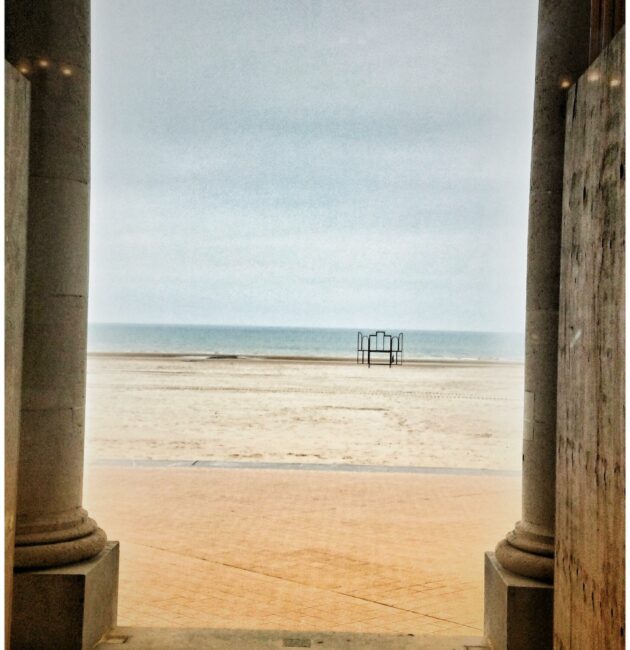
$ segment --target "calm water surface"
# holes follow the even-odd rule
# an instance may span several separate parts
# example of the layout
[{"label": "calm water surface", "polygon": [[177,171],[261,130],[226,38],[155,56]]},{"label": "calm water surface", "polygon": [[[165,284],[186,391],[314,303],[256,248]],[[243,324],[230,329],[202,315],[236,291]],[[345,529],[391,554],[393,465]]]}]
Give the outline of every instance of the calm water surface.
[{"label": "calm water surface", "polygon": [[[88,349],[92,352],[113,352],[198,353],[212,355],[257,355],[355,358],[356,353],[357,329],[223,326],[101,324],[90,324],[88,331]],[[507,360],[522,361],[524,354],[524,335],[520,333],[466,332],[404,330],[404,355],[406,359],[417,358]],[[365,327],[363,334],[374,332]],[[393,335],[399,332],[387,331]]]}]

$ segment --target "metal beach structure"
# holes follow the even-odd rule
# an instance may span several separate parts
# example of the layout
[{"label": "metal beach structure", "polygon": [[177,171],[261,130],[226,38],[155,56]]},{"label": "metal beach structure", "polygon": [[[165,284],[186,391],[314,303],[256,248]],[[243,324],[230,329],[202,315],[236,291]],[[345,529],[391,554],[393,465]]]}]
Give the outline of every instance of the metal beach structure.
[{"label": "metal beach structure", "polygon": [[363,364],[367,362],[369,368],[372,364],[371,358],[373,354],[381,355],[388,354],[388,362],[384,363],[380,362],[375,365],[402,365],[403,361],[403,332],[396,335],[392,335],[388,334],[384,331],[376,331],[375,333],[366,335],[359,331],[357,334],[357,363]]}]

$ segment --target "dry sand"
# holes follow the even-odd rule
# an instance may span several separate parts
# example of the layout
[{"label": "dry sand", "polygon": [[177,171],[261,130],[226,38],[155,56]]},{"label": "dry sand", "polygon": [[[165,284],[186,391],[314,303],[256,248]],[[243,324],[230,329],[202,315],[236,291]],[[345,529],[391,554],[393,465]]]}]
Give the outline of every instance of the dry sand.
[{"label": "dry sand", "polygon": [[523,364],[468,362],[418,362],[390,368],[385,366],[367,367],[344,361],[281,360],[258,358],[221,359],[138,355],[90,355],[88,362],[88,385],[86,454],[88,459],[136,459],[256,461],[507,469],[520,470],[523,375]]}]

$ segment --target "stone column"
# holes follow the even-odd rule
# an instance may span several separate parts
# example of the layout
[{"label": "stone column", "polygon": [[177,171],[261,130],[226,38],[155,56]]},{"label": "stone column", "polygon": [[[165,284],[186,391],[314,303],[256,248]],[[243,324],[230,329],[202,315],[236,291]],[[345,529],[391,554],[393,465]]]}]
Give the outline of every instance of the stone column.
[{"label": "stone column", "polygon": [[503,567],[520,575],[547,581],[553,581],[555,498],[556,398],[562,203],[566,92],[588,66],[589,24],[589,2],[582,0],[541,0],[539,7],[530,189],[527,273],[525,372],[525,406],[523,436],[522,518],[496,549],[496,557]]},{"label": "stone column", "polygon": [[526,313],[525,379],[523,442],[522,517],[515,527],[497,546],[495,554],[487,553],[485,569],[485,634],[497,650],[544,650],[552,647],[554,548],[555,542],[556,406],[560,269],[565,122],[567,91],[588,66],[590,1],[586,0],[539,0],[529,211]]},{"label": "stone column", "polygon": [[106,536],[82,507],[87,319],[90,137],[90,0],[6,0],[6,57],[31,83],[31,99],[25,296],[17,500],[16,544],[11,643],[14,648],[63,648],[68,650],[93,648],[98,639],[115,624],[118,574],[118,543],[106,541]]},{"label": "stone column", "polygon": [[106,537],[82,507],[87,315],[90,146],[90,20],[89,1],[81,0],[8,0],[6,7],[6,54],[9,61],[30,80],[32,96],[30,130],[29,193],[22,398],[15,563],[16,567],[45,567],[76,562],[96,555],[105,547]]}]

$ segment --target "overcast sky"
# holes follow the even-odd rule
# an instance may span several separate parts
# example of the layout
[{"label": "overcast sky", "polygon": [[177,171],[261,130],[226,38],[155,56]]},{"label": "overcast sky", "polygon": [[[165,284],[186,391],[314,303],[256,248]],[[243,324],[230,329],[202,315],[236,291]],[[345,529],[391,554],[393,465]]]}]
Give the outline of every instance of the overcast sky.
[{"label": "overcast sky", "polygon": [[537,1],[531,0],[224,0],[92,0],[92,164],[90,321],[97,322],[236,324],[523,331],[524,327],[526,232]]}]

